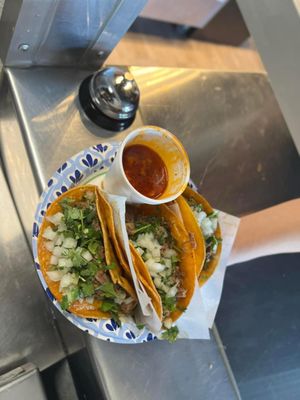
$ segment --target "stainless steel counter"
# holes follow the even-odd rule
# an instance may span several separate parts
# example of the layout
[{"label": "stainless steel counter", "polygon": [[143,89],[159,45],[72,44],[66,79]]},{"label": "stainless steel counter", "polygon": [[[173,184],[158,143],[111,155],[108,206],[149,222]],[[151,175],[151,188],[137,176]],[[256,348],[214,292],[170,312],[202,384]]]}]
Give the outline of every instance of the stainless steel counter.
[{"label": "stainless steel counter", "polygon": [[[288,131],[266,77],[258,74],[214,73],[194,70],[155,68],[130,68],[141,89],[141,103],[137,117],[130,129],[143,124],[157,124],[174,132],[183,142],[190,156],[193,179],[216,207],[235,214],[240,214],[263,208],[296,196],[293,186],[293,172],[299,160]],[[88,122],[79,110],[77,94],[79,84],[90,72],[72,70],[39,68],[28,70],[8,69],[3,88],[5,94],[0,105],[2,157],[9,182],[25,232],[30,238],[31,222],[38,196],[50,176],[64,160],[81,149],[103,141],[119,141],[127,132],[116,134],[100,129]],[[222,344],[216,339],[217,331],[213,333],[211,341],[180,341],[172,346],[162,342],[133,346],[123,346],[104,343],[84,334],[80,336],[77,330],[68,324],[69,333],[65,333],[65,325],[62,321],[59,327],[66,344],[73,338],[73,349],[80,348],[83,336],[106,398],[116,399],[120,398],[213,399],[219,396],[226,400],[238,397],[227,360],[222,353]]]},{"label": "stainless steel counter", "polygon": [[5,372],[9,369],[28,361],[32,362],[41,370],[46,368],[65,357],[65,353],[62,347],[58,332],[54,325],[53,316],[49,308],[47,299],[38,280],[33,266],[31,254],[24,236],[20,222],[16,213],[15,207],[5,180],[1,164],[0,165],[0,186],[1,190],[0,201],[0,272],[1,276],[0,285],[0,298],[1,302],[0,311],[1,328],[0,333],[0,373]]}]

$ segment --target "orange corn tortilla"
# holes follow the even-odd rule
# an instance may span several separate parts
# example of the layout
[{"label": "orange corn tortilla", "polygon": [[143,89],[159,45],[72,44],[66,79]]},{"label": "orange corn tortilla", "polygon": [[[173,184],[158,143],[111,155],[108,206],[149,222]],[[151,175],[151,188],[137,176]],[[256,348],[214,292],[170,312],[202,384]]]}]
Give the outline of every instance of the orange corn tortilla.
[{"label": "orange corn tortilla", "polygon": [[183,196],[179,196],[176,200],[176,203],[178,207],[180,216],[183,223],[187,231],[190,236],[192,244],[194,249],[196,266],[196,275],[198,278],[203,267],[205,260],[206,253],[205,240],[197,222],[196,218],[194,216],[190,207],[187,202]]},{"label": "orange corn tortilla", "polygon": [[[182,275],[181,285],[186,291],[186,296],[183,298],[179,298],[176,305],[177,309],[170,314],[168,318],[171,318],[173,322],[177,320],[188,306],[194,293],[196,276],[195,269],[195,256],[189,236],[184,226],[173,212],[164,204],[156,206],[150,206],[145,204],[133,206],[135,214],[163,217],[169,226],[170,232],[176,243],[176,246],[181,250],[180,257],[180,267]],[[152,300],[153,305],[162,320],[163,315],[163,311],[160,297],[145,263],[140,255],[131,243],[130,249],[131,248],[132,257],[138,278],[143,284],[148,295]]]},{"label": "orange corn tortilla", "polygon": [[[90,192],[95,193],[96,199],[97,215],[99,219],[103,238],[105,258],[107,265],[114,263],[116,264],[116,268],[108,271],[110,275],[112,282],[119,285],[134,299],[136,299],[136,295],[134,290],[128,281],[122,274],[122,270],[115,255],[111,244],[109,240],[105,219],[102,215],[102,209],[101,205],[103,201],[103,197],[97,187],[92,185],[88,185],[84,186],[78,186],[64,193],[51,204],[47,211],[41,226],[38,239],[38,255],[39,261],[44,278],[52,294],[58,301],[62,300],[63,294],[59,292],[59,288],[60,282],[54,282],[48,277],[47,272],[49,270],[51,254],[45,247],[46,239],[42,237],[43,233],[48,226],[53,226],[53,224],[46,219],[47,216],[51,216],[63,210],[59,202],[65,198],[70,198],[78,201],[82,199],[85,193]],[[85,299],[82,302],[76,301],[68,310],[79,317],[105,319],[111,317],[110,313],[100,311],[101,301],[95,299],[91,305]]]},{"label": "orange corn tortilla", "polygon": [[[186,200],[185,202],[182,200],[194,199],[196,203],[201,204],[206,214],[210,214],[214,211],[213,209],[206,199],[197,192],[187,186],[183,194],[184,199],[177,199],[181,210],[184,221],[185,227],[193,232],[197,243],[201,236],[205,244],[205,241],[201,229],[190,207]],[[219,243],[216,254],[213,256],[206,266],[201,268],[200,273],[198,276],[198,282],[201,287],[213,274],[218,264],[221,255],[222,247],[222,243]],[[220,225],[218,223],[215,235],[217,239],[222,239]],[[204,257],[203,264],[205,260],[205,252]],[[188,207],[187,209],[186,204]]]}]

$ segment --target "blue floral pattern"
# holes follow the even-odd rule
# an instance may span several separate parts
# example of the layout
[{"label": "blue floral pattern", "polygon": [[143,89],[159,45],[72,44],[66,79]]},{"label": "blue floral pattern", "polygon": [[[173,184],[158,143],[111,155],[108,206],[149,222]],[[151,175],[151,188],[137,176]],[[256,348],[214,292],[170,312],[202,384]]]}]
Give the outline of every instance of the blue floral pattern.
[{"label": "blue floral pattern", "polygon": [[93,150],[94,149],[99,152],[102,153],[106,152],[106,151],[108,147],[107,145],[98,144],[98,145],[93,146]]},{"label": "blue floral pattern", "polygon": [[101,320],[90,318],[81,318],[61,309],[60,304],[56,300],[47,286],[46,282],[40,269],[37,250],[37,239],[44,214],[52,202],[63,193],[74,186],[81,183],[90,178],[107,172],[114,159],[118,149],[118,145],[109,143],[101,143],[80,152],[62,164],[48,181],[47,186],[41,196],[35,215],[32,234],[32,245],[35,264],[35,268],[43,287],[49,298],[55,306],[69,321],[82,330],[100,339],[107,341],[121,343],[139,343],[151,341],[157,337],[146,328],[138,330],[134,323],[129,322],[123,323],[121,327],[113,320]]},{"label": "blue floral pattern", "polygon": [[77,169],[76,169],[74,173],[74,175],[70,175],[69,178],[74,185],[77,185],[75,184],[79,183],[83,176],[81,172]]},{"label": "blue floral pattern", "polygon": [[98,164],[98,160],[97,158],[93,158],[91,154],[88,153],[85,158],[81,158],[83,159],[81,160],[83,164],[84,165],[89,168],[89,167],[93,167]]}]

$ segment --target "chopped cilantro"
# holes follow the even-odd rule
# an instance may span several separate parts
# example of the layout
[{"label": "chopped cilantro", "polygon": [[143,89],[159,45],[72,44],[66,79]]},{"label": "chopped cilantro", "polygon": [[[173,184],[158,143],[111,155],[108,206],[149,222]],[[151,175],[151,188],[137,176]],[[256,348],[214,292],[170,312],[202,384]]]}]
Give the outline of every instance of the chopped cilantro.
[{"label": "chopped cilantro", "polygon": [[78,247],[74,250],[75,249],[70,249],[69,251],[64,253],[67,257],[71,259],[72,263],[75,268],[81,267],[87,265],[88,262],[87,261],[81,254],[84,249],[80,247]]},{"label": "chopped cilantro", "polygon": [[179,258],[176,256],[171,256],[171,263],[174,264],[178,263],[179,262]]},{"label": "chopped cilantro", "polygon": [[96,255],[97,253],[98,251],[99,253],[100,248],[100,244],[99,242],[95,240],[91,240],[88,245],[88,249],[92,255]]},{"label": "chopped cilantro", "polygon": [[85,215],[85,220],[87,224],[90,224],[93,220],[96,214],[96,210],[94,209],[91,209],[87,210],[87,211]]},{"label": "chopped cilantro", "polygon": [[218,217],[218,211],[214,211],[207,215],[208,216],[208,218],[213,219]]},{"label": "chopped cilantro", "polygon": [[93,295],[94,293],[94,287],[93,283],[87,282],[81,282],[80,285],[81,292],[84,298],[85,297],[89,297]]},{"label": "chopped cilantro", "polygon": [[66,238],[74,238],[74,233],[70,230],[65,230],[67,231],[63,231],[62,233],[65,239]]},{"label": "chopped cilantro", "polygon": [[87,265],[84,269],[80,271],[80,275],[84,277],[91,277],[95,276],[95,275],[98,270],[98,265],[91,261]]},{"label": "chopped cilantro", "polygon": [[67,206],[68,206],[72,203],[75,202],[73,201],[75,200],[70,198],[66,197],[59,202],[59,203],[63,209]]},{"label": "chopped cilantro", "polygon": [[75,287],[69,291],[67,295],[68,300],[70,304],[71,304],[76,301],[79,297],[79,288],[77,287]]},{"label": "chopped cilantro", "polygon": [[163,222],[160,218],[154,216],[144,217],[143,221],[136,221],[134,222],[135,228],[135,230],[131,237],[134,240],[136,240],[139,234],[144,233],[148,233],[153,232],[155,235],[160,228]]},{"label": "chopped cilantro", "polygon": [[140,330],[144,329],[145,325],[146,324],[136,324],[136,327]]},{"label": "chopped cilantro", "polygon": [[111,312],[112,317],[113,319],[120,328],[122,324],[118,314],[114,312]]},{"label": "chopped cilantro", "polygon": [[117,313],[119,310],[119,306],[111,300],[105,300],[101,303],[100,308],[103,312],[110,312]]},{"label": "chopped cilantro", "polygon": [[133,234],[136,235],[138,232],[139,234],[142,233],[149,232],[149,228],[153,229],[152,228],[152,225],[150,224],[145,224],[143,225],[142,225],[138,228],[135,230]]},{"label": "chopped cilantro", "polygon": [[162,301],[163,309],[168,311],[172,312],[176,310],[176,303],[177,301],[176,296],[172,297],[167,297],[166,295],[162,295]]},{"label": "chopped cilantro", "polygon": [[62,298],[61,303],[60,301],[60,305],[62,309],[63,310],[67,310],[69,306],[69,302],[67,294],[66,296],[65,294]]},{"label": "chopped cilantro", "polygon": [[165,330],[162,334],[162,338],[169,341],[169,343],[171,343],[175,342],[179,333],[179,330],[177,326],[175,326]]},{"label": "chopped cilantro", "polygon": [[104,312],[108,312],[110,313],[112,318],[120,328],[121,326],[121,321],[118,314],[119,312],[119,305],[113,302],[113,300],[105,300],[101,303],[100,307],[100,311],[101,310]]},{"label": "chopped cilantro", "polygon": [[98,287],[97,289],[101,291],[103,296],[106,298],[115,298],[117,295],[116,290],[115,292],[114,286],[112,282],[106,282]]},{"label": "chopped cilantro", "polygon": [[81,212],[82,210],[76,207],[67,206],[64,212],[64,213],[66,220],[77,220],[81,218]]},{"label": "chopped cilantro", "polygon": [[108,265],[102,265],[104,266],[100,269],[108,270],[112,270],[116,268],[116,264],[114,263],[112,263]]}]

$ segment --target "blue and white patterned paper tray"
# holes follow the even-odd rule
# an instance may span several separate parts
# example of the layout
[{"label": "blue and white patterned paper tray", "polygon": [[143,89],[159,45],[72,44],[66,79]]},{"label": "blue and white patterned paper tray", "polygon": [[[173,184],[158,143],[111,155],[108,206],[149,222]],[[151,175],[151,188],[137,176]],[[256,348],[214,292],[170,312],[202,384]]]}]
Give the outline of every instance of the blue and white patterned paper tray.
[{"label": "blue and white patterned paper tray", "polygon": [[112,320],[100,320],[88,318],[80,318],[67,311],[62,310],[59,303],[51,293],[41,272],[38,258],[37,245],[37,239],[44,214],[51,203],[64,192],[90,178],[106,173],[114,160],[116,153],[118,149],[118,145],[109,143],[102,143],[84,150],[75,155],[63,163],[49,180],[47,186],[42,194],[35,214],[32,237],[32,246],[36,270],[43,287],[51,301],[60,312],[71,322],[76,326],[86,332],[100,339],[113,342],[130,344],[146,342],[156,339],[155,335],[145,328],[141,330],[137,329],[132,323],[123,323],[121,328]]}]

